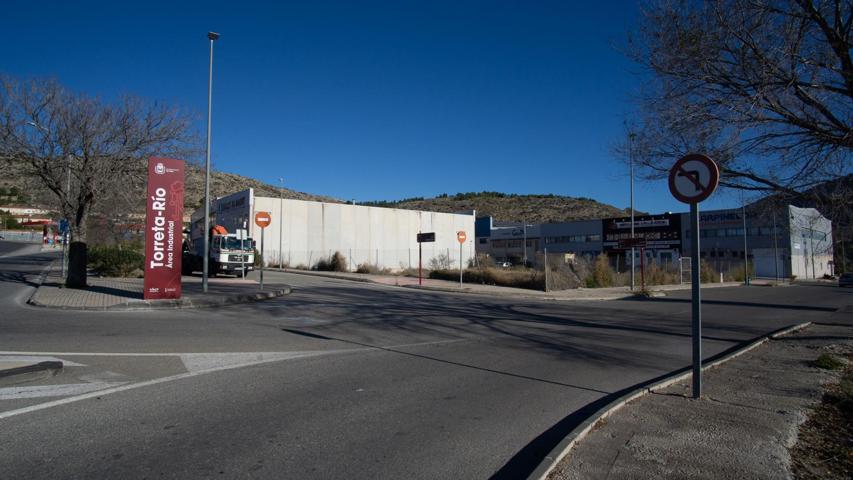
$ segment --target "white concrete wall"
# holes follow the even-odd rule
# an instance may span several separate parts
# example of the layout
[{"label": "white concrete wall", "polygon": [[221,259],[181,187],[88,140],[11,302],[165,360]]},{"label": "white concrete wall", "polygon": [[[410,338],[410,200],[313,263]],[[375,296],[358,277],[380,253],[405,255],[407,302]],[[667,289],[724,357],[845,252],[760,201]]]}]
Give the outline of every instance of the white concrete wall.
[{"label": "white concrete wall", "polygon": [[820,278],[824,275],[832,274],[833,247],[832,242],[832,229],[831,222],[820,214],[815,208],[799,208],[789,205],[791,268],[791,273],[801,279],[809,279]]},{"label": "white concrete wall", "polygon": [[[463,229],[469,237],[462,249],[462,264],[467,267],[468,260],[473,257],[474,216],[386,208],[261,197],[253,197],[251,218],[258,211],[268,211],[273,221],[264,233],[264,252],[267,263],[277,264],[280,254],[284,263],[294,267],[301,265],[311,267],[320,259],[338,251],[346,257],[352,270],[363,263],[393,270],[410,267],[418,268],[418,244],[415,238],[418,232],[436,232],[436,243],[423,243],[423,263],[426,268],[431,259],[440,254],[449,254],[454,266],[458,268],[460,249],[455,232]],[[260,229],[253,224],[250,233],[260,246]],[[282,236],[278,235],[283,217]]]}]

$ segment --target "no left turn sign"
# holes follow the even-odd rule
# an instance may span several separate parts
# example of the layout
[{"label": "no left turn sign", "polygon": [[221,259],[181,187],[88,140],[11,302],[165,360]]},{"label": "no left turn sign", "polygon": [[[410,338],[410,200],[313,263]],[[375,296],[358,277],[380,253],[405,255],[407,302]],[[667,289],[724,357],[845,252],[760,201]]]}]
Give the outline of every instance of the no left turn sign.
[{"label": "no left turn sign", "polygon": [[719,179],[719,169],[715,162],[705,155],[697,154],[688,154],[677,161],[669,173],[669,187],[672,194],[676,199],[684,203],[693,204],[701,202],[708,198],[714,191],[718,185]]}]

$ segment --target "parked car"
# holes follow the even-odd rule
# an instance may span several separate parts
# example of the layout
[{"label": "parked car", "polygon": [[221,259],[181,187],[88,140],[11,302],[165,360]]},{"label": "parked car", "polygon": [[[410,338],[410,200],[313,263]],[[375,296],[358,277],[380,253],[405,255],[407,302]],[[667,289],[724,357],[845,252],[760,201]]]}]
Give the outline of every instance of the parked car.
[{"label": "parked car", "polygon": [[505,262],[499,262],[498,265],[499,266],[503,268],[508,268],[512,267],[512,263],[508,261],[503,261]]},{"label": "parked car", "polygon": [[847,272],[849,273],[844,273],[839,277],[838,282],[838,286],[841,287],[849,286],[853,286],[853,272]]}]

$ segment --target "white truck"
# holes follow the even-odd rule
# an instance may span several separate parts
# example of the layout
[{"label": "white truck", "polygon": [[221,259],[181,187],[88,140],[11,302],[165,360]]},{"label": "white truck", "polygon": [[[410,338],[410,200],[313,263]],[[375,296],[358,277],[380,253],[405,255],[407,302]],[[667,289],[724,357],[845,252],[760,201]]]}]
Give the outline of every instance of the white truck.
[{"label": "white truck", "polygon": [[[209,236],[209,259],[208,272],[211,277],[220,274],[230,274],[240,276],[254,269],[254,250],[255,242],[245,234],[245,230],[239,235],[235,233],[228,233],[224,227],[217,225],[210,229]],[[203,270],[203,225],[193,224],[187,238],[184,242],[182,258],[182,274],[189,275],[194,272]]]}]

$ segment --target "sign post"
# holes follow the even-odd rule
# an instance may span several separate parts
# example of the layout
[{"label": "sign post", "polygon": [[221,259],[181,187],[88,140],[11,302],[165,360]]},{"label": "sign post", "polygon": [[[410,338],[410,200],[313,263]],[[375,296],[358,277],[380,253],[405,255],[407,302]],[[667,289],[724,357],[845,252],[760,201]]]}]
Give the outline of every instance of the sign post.
[{"label": "sign post", "polygon": [[697,154],[688,154],[677,161],[669,172],[669,188],[674,197],[681,202],[690,204],[691,267],[692,313],[692,351],[693,361],[692,378],[693,398],[701,398],[701,363],[702,359],[701,336],[701,318],[700,265],[699,256],[700,252],[699,213],[698,203],[708,198],[715,190],[719,181],[719,169],[715,162],[705,155]]},{"label": "sign post", "polygon": [[460,283],[460,290],[463,286],[463,262],[462,258],[463,254],[463,245],[467,238],[466,231],[457,231],[457,239],[460,245],[460,255],[459,259],[460,269],[459,275]]},{"label": "sign post", "polygon": [[416,237],[419,245],[419,265],[418,269],[419,275],[419,286],[422,286],[422,279],[423,281],[422,272],[422,243],[433,242],[435,241],[435,232],[421,233],[419,232]]},{"label": "sign post", "polygon": [[66,250],[68,242],[68,235],[69,225],[67,219],[62,218],[59,222],[59,231],[62,244],[61,269],[61,278],[65,280],[66,264],[66,258],[67,260]]},{"label": "sign post", "polygon": [[260,266],[260,290],[263,290],[264,286],[264,282],[263,278],[265,258],[264,257],[264,229],[271,224],[271,215],[267,212],[257,212],[255,215],[255,222],[257,226],[261,228],[261,242],[260,253],[261,257]]},{"label": "sign post", "polygon": [[146,220],[144,282],[143,296],[144,300],[155,299],[177,299],[181,297],[181,256],[184,182],[184,161],[172,159],[151,157],[148,162],[148,182],[146,202]]}]

